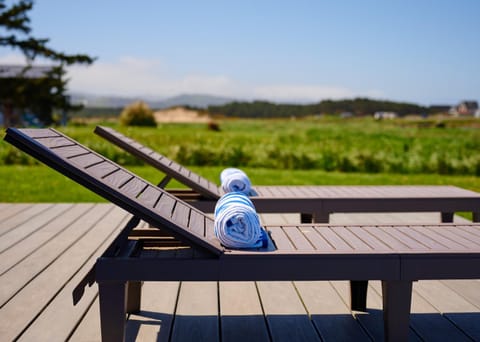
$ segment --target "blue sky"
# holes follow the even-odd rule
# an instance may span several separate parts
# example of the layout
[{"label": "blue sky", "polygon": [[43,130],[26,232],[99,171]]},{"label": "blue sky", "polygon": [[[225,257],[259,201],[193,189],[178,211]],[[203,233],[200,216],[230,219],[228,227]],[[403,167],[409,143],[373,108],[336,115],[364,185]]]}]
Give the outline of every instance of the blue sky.
[{"label": "blue sky", "polygon": [[[260,99],[282,102],[303,101],[312,102],[327,99],[351,98],[360,96],[425,104],[454,104],[465,99],[480,101],[480,0],[411,0],[261,1],[162,1],[146,0],[140,1],[86,0],[78,1],[42,0],[36,2],[31,13],[31,24],[34,36],[50,38],[50,47],[70,53],[86,53],[99,58],[91,67],[75,66],[69,70],[69,90],[99,94],[166,97],[187,93],[219,95],[249,100]],[[0,63],[22,62],[22,57],[13,50],[3,47],[0,51]]]}]

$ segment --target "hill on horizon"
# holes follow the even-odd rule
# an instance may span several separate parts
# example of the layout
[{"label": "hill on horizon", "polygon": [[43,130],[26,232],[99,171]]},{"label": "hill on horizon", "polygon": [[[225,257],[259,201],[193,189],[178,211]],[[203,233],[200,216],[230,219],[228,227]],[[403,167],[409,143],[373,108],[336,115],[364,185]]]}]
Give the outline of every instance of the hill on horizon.
[{"label": "hill on horizon", "polygon": [[76,104],[81,104],[88,108],[122,108],[131,103],[137,101],[143,101],[149,105],[152,109],[163,109],[180,106],[185,106],[199,108],[206,108],[209,106],[220,106],[235,101],[235,99],[226,97],[198,94],[183,94],[163,99],[156,98],[145,96],[146,97],[138,96],[134,97],[120,96],[115,96],[73,93],[71,96],[71,101]]}]

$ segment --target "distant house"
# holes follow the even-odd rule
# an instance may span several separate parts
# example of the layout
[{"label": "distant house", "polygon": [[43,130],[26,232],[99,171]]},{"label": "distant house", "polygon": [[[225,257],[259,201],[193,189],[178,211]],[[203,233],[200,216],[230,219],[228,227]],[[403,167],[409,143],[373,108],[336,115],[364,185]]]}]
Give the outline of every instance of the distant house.
[{"label": "distant house", "polygon": [[458,104],[459,105],[453,106],[450,110],[450,114],[454,115],[455,116],[475,116],[477,111],[479,110],[478,102],[476,101],[463,101]]},{"label": "distant house", "polygon": [[354,116],[355,115],[351,112],[341,112],[340,115],[341,118],[350,118]]},{"label": "distant house", "polygon": [[398,117],[398,114],[395,112],[378,111],[374,113],[374,118],[375,120],[390,119],[394,119]]},{"label": "distant house", "polygon": [[[51,88],[54,83],[50,82],[40,82],[40,80],[45,80],[52,79],[49,73],[54,69],[49,66],[4,65],[0,65],[0,122],[6,127],[20,125],[35,125],[38,121],[36,121],[36,111],[51,112],[52,108],[46,108],[44,103],[38,104],[38,97],[43,94],[49,95],[52,90]],[[21,93],[17,89],[22,89]],[[25,120],[29,122],[22,122]]]}]

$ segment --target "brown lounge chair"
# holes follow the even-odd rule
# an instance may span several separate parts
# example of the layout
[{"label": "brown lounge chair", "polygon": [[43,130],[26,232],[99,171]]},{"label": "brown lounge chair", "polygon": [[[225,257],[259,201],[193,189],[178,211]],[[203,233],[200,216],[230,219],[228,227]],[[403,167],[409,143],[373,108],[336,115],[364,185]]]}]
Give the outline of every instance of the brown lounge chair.
[{"label": "brown lounge chair", "polygon": [[[95,266],[74,293],[74,302],[80,299],[84,284],[96,281],[99,287],[102,341],[123,341],[125,336],[126,313],[140,310],[141,281],[269,281],[292,280],[350,280],[352,285],[358,280],[382,280],[385,340],[405,342],[408,338],[412,281],[426,279],[475,279],[480,277],[480,225],[471,224],[465,225],[442,224],[425,226],[361,226],[301,225],[265,227],[269,232],[271,240],[266,248],[254,250],[231,250],[221,245],[213,233],[213,220],[202,212],[53,129],[22,129],[8,128],[5,140],[63,174],[133,214],[131,220],[97,261]],[[140,219],[160,229],[138,230],[134,228]],[[352,291],[352,304],[360,294],[360,302],[366,299],[366,287],[359,293]]]},{"label": "brown lounge chair", "polygon": [[[344,212],[441,212],[442,222],[453,222],[454,212],[473,212],[473,222],[480,222],[480,194],[453,186],[255,186],[256,196],[251,197],[258,212],[288,213],[302,213],[302,223],[313,222],[329,223],[329,213]],[[182,199],[189,200],[192,205],[205,212],[213,212],[216,201],[223,194],[223,190],[217,185],[175,162],[109,127],[96,126],[95,133],[165,173],[166,177],[158,184],[165,187],[171,177],[189,187],[190,191],[168,190]]]}]

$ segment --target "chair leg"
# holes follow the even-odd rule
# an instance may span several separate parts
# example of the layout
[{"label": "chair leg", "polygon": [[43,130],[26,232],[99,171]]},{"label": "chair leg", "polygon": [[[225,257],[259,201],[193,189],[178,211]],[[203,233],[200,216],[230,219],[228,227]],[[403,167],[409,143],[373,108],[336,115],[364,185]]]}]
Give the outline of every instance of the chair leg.
[{"label": "chair leg", "polygon": [[441,212],[441,222],[444,223],[449,223],[453,222],[454,214],[453,212]]},{"label": "chair leg", "polygon": [[317,212],[313,213],[301,213],[300,216],[301,223],[328,223],[329,221],[329,213],[321,212]]},{"label": "chair leg", "polygon": [[126,312],[129,313],[137,313],[140,311],[141,307],[141,297],[142,285],[143,283],[139,281],[129,281],[127,284],[127,301]]},{"label": "chair leg", "polygon": [[408,341],[411,302],[412,292],[412,281],[382,281],[383,310],[384,314],[384,325],[385,341]]},{"label": "chair leg", "polygon": [[480,222],[480,212],[472,212],[472,221],[475,222]]},{"label": "chair leg", "polygon": [[330,213],[326,212],[315,212],[313,216],[313,222],[316,223],[329,223],[329,219]]},{"label": "chair leg", "polygon": [[301,213],[300,215],[300,219],[301,223],[312,223],[313,221],[313,215],[310,213]]},{"label": "chair leg", "polygon": [[126,282],[99,282],[99,289],[100,314],[101,326],[101,336],[103,342],[123,342],[125,338],[126,308],[126,302],[127,292]]},{"label": "chair leg", "polygon": [[351,280],[350,283],[350,288],[351,310],[366,312],[367,294],[368,284],[368,280],[355,281]]}]

